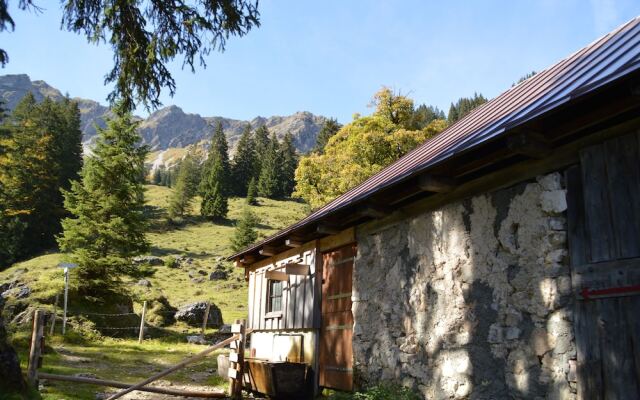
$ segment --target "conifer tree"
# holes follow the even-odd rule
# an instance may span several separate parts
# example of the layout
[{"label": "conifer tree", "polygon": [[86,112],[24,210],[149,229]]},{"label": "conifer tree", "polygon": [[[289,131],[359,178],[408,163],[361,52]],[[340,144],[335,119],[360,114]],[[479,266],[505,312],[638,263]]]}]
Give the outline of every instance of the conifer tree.
[{"label": "conifer tree", "polygon": [[65,206],[72,216],[62,221],[64,232],[58,239],[61,250],[72,253],[71,259],[78,264],[81,289],[86,293],[93,291],[108,290],[118,283],[118,278],[121,273],[131,272],[131,258],[148,250],[148,244],[145,234],[147,223],[143,210],[144,202],[144,188],[140,178],[144,171],[144,161],[148,149],[138,146],[140,138],[136,131],[136,125],[131,116],[119,103],[114,109],[114,118],[108,121],[106,129],[98,129],[99,136],[92,157],[87,159],[81,173],[81,180],[73,182],[70,190],[64,192]]},{"label": "conifer tree", "polygon": [[218,220],[226,217],[228,210],[228,201],[223,188],[223,184],[224,180],[222,163],[219,157],[210,154],[210,158],[207,162],[207,166],[203,173],[203,179],[201,185],[201,194],[202,198],[201,205],[201,215],[211,220]]},{"label": "conifer tree", "polygon": [[262,160],[260,173],[257,185],[259,195],[263,197],[272,198],[276,198],[282,195],[281,177],[282,167],[282,160],[278,142],[275,134],[272,134],[268,144],[262,156]]},{"label": "conifer tree", "polygon": [[231,175],[233,178],[233,182],[234,194],[241,197],[246,196],[249,183],[255,175],[256,156],[255,149],[255,143],[251,134],[251,125],[249,123],[244,129],[236,147],[236,153],[233,159],[233,163],[231,167]]},{"label": "conifer tree", "polygon": [[323,123],[322,127],[318,134],[316,139],[316,143],[312,151],[319,154],[324,154],[324,149],[329,139],[333,136],[339,131],[342,126],[338,123],[336,119],[332,118],[327,120]]},{"label": "conifer tree", "polygon": [[207,160],[204,167],[200,189],[200,193],[202,197],[201,208],[201,215],[212,220],[222,219],[226,217],[228,210],[228,197],[230,177],[230,170],[228,160],[228,150],[226,139],[222,130],[221,124],[218,124],[212,138]]},{"label": "conifer tree", "polygon": [[224,134],[221,122],[218,122],[212,138],[209,156],[214,155],[219,158],[221,173],[221,188],[224,195],[228,197],[230,195],[231,177],[231,170],[229,161],[228,146],[227,140]]},{"label": "conifer tree", "polygon": [[3,126],[0,148],[0,189],[0,229],[4,238],[4,242],[0,265],[10,263],[18,257],[30,255],[55,244],[55,236],[61,230],[60,219],[66,215],[63,206],[63,200],[60,189],[69,189],[71,179],[76,178],[81,164],[81,138],[79,112],[76,104],[68,99],[57,103],[47,98],[38,105],[30,92],[21,100]]},{"label": "conifer tree", "polygon": [[258,222],[257,218],[251,211],[249,207],[245,207],[238,222],[237,222],[231,242],[233,251],[239,251],[254,242],[258,236],[255,228]]},{"label": "conifer tree", "polygon": [[169,202],[169,218],[182,217],[190,211],[192,202],[194,197],[197,193],[199,181],[198,177],[199,176],[197,162],[192,155],[188,154],[182,161],[179,166],[175,185],[172,192]]},{"label": "conifer tree", "polygon": [[257,192],[257,187],[256,180],[255,178],[251,178],[247,191],[246,202],[249,205],[254,205],[258,202],[256,200]]},{"label": "conifer tree", "polygon": [[254,169],[253,175],[257,178],[259,177],[262,169],[262,163],[265,156],[265,152],[267,152],[270,144],[269,132],[266,126],[262,125],[254,131],[253,139],[255,148]]},{"label": "conifer tree", "polygon": [[283,196],[290,196],[294,189],[295,185],[295,173],[298,163],[298,156],[294,147],[292,134],[289,131],[285,136],[280,144],[279,149],[280,156],[279,158],[281,163],[279,180],[280,182],[280,194]]},{"label": "conifer tree", "polygon": [[235,156],[233,157],[232,171],[234,194],[243,197],[247,195],[247,190],[251,179],[255,177],[255,168],[256,162],[255,143],[252,137],[251,129],[251,125],[247,124],[237,144]]}]

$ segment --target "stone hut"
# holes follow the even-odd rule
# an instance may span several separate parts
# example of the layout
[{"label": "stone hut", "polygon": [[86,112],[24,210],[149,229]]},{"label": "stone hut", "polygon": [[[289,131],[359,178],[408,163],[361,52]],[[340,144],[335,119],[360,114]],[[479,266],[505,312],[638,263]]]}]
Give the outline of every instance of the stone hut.
[{"label": "stone hut", "polygon": [[248,327],[253,329],[250,351],[253,358],[308,364],[313,389],[325,387],[351,391],[389,380],[411,388],[429,399],[640,399],[640,115],[640,19],[635,19],[595,42],[501,94],[371,178],[290,227],[230,257],[245,270],[249,285]]}]

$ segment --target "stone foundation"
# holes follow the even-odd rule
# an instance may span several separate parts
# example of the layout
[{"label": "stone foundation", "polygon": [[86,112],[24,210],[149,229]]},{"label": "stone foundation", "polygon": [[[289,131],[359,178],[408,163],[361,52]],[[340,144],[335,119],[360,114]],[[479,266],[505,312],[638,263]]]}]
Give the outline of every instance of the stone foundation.
[{"label": "stone foundation", "polygon": [[399,382],[423,394],[426,399],[575,399],[574,370],[576,353],[572,328],[573,312],[570,277],[567,256],[566,195],[559,172],[509,188],[468,199],[406,220],[373,233],[365,226],[358,230],[358,253],[354,268],[353,292],[355,380],[357,385],[365,386],[386,380]]}]

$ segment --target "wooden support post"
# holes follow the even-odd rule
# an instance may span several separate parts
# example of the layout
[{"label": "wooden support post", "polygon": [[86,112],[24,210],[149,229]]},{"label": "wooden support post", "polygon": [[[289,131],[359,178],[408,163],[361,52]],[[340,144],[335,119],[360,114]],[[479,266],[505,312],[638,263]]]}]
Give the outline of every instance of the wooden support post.
[{"label": "wooden support post", "polygon": [[203,341],[205,336],[207,325],[208,319],[210,311],[210,303],[211,302],[207,301],[207,305],[205,310],[203,322],[202,327],[202,335]]},{"label": "wooden support post", "polygon": [[55,324],[57,316],[57,308],[58,304],[59,296],[60,295],[56,294],[55,299],[53,312],[51,324],[50,329],[50,336],[52,336],[54,334]]},{"label": "wooden support post", "polygon": [[139,337],[138,341],[140,344],[144,340],[145,322],[147,304],[147,300],[143,302],[143,307],[141,315],[140,326]]},{"label": "wooden support post", "polygon": [[33,327],[27,375],[29,384],[33,387],[37,389],[38,385],[38,377],[37,370],[42,364],[42,351],[43,349],[45,313],[41,310],[35,310],[33,318]]},{"label": "wooden support post", "polygon": [[106,400],[114,400],[120,398],[126,394],[139,389],[175,371],[185,367],[187,365],[203,358],[207,355],[230,344],[238,339],[238,335],[234,335],[234,336],[216,344],[189,358],[143,381],[129,387],[111,396]]},{"label": "wooden support post", "polygon": [[245,328],[246,320],[235,320],[235,322],[232,326],[232,332],[239,335],[234,347],[232,344],[232,349],[235,348],[230,354],[229,373],[229,397],[233,399],[240,399],[242,394],[244,371],[244,355],[245,335],[246,333]]}]

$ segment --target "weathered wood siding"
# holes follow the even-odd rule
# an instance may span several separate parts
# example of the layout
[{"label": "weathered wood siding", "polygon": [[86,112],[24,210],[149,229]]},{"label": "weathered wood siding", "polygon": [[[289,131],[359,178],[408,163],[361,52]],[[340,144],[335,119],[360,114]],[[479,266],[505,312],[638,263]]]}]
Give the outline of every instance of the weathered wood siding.
[{"label": "weathered wood siding", "polygon": [[575,328],[577,351],[578,398],[599,400],[640,398],[640,264],[640,134],[632,133],[583,150],[580,155],[580,165],[570,168],[567,173],[569,236],[572,282],[576,296]]},{"label": "weathered wood siding", "polygon": [[[316,261],[316,241],[277,255],[252,266],[249,275],[249,317],[248,327],[257,330],[311,329],[319,328],[320,314]],[[267,314],[268,280],[266,276],[267,271],[284,271],[284,265],[293,262],[309,265],[309,275],[289,275],[283,283],[282,311],[281,315],[271,316]]]}]

